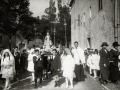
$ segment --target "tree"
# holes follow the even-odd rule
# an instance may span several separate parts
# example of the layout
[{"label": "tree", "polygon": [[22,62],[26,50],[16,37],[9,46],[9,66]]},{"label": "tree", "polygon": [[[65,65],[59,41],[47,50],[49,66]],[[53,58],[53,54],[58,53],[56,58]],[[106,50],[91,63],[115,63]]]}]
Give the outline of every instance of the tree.
[{"label": "tree", "polygon": [[49,21],[51,21],[51,22],[55,20],[56,16],[56,12],[55,1],[51,0],[50,0],[49,5],[49,7],[45,9],[45,13],[47,14]]},{"label": "tree", "polygon": [[51,0],[49,2],[49,7],[44,10],[46,11],[43,11],[47,14],[45,15],[43,15],[41,20],[39,21],[41,22],[40,27],[41,25],[40,29],[43,36],[43,40],[45,36],[47,31],[49,30],[50,33],[52,38],[51,38],[53,42],[53,36],[54,30],[53,32],[54,25],[50,22],[53,22],[55,20],[56,16],[56,12],[55,1]]},{"label": "tree", "polygon": [[[0,18],[1,16],[0,21],[0,32],[1,32],[9,36],[11,42],[11,39],[14,34],[15,35],[18,30],[20,30],[20,26],[24,24],[21,24],[25,21],[24,20],[23,18],[31,15],[32,14],[29,10],[28,5],[29,7],[29,1],[27,0],[0,0]],[[11,45],[10,43],[10,47],[11,49]]]},{"label": "tree", "polygon": [[67,6],[66,5],[62,6],[62,4],[61,0],[58,0],[58,7],[59,13],[58,11],[58,16],[60,23],[57,28],[57,36],[56,34],[57,38],[57,42],[58,41],[63,45],[65,45],[65,28],[64,24],[66,21],[67,25],[66,28],[67,26],[66,30],[67,34],[66,32],[67,36],[66,34],[67,38],[67,42],[68,41],[67,45],[69,45],[71,41],[71,21],[70,8]]}]

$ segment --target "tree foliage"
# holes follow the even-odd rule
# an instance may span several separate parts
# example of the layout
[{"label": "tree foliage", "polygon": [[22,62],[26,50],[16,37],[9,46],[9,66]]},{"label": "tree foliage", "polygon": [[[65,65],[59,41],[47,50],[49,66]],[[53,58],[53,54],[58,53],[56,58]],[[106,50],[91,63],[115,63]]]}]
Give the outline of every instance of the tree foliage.
[{"label": "tree foliage", "polygon": [[64,24],[66,23],[67,24],[66,29],[67,43],[68,41],[67,45],[69,45],[71,41],[71,21],[70,8],[67,6],[66,5],[62,6],[62,1],[60,0],[58,0],[58,7],[59,13],[58,11],[58,16],[60,23],[57,27],[57,35],[56,35],[58,40],[56,41],[58,41],[63,45],[65,45],[65,28]]},{"label": "tree foliage", "polygon": [[49,21],[51,21],[51,22],[55,20],[56,14],[56,12],[55,1],[51,0],[49,2],[49,7],[45,9],[45,13],[47,14]]},{"label": "tree foliage", "polygon": [[0,21],[0,29],[1,29],[0,31],[5,34],[9,36],[10,37],[14,35],[19,29],[20,22],[24,21],[23,20],[22,18],[29,16],[31,13],[29,10],[28,5],[29,7],[29,1],[27,0],[0,0],[0,18],[1,16]]},{"label": "tree foliage", "polygon": [[44,27],[44,28],[47,27],[49,27],[47,28],[51,31],[50,34],[51,32],[52,42],[54,39],[54,24],[50,23],[52,22],[56,19],[54,18],[58,18],[60,23],[56,24],[55,27],[56,25],[55,29],[56,27],[56,31],[55,35],[56,33],[55,39],[56,41],[55,42],[60,44],[65,45],[65,28],[64,24],[65,22],[67,23],[66,30],[68,44],[70,44],[71,40],[71,21],[70,8],[67,6],[62,6],[62,0],[58,0],[58,4],[57,2],[58,6],[58,13],[56,16],[56,12],[55,3],[53,0],[50,0],[50,4],[48,8],[45,9],[45,12],[47,15],[42,16],[46,18],[42,21],[47,20],[49,21],[47,23],[43,23],[45,24]]}]

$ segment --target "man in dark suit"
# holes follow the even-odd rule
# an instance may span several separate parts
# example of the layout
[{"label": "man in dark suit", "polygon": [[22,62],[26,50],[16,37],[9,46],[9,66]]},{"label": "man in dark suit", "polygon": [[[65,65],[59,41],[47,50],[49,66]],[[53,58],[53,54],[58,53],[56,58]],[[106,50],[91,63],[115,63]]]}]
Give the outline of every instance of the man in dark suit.
[{"label": "man in dark suit", "polygon": [[55,49],[53,49],[53,57],[51,58],[53,58],[51,62],[51,71],[55,78],[54,77],[55,81],[55,87],[59,86],[59,73],[61,66],[60,57],[57,53],[57,50]]},{"label": "man in dark suit", "polygon": [[101,46],[102,48],[99,53],[100,55],[100,63],[99,63],[101,75],[101,79],[102,79],[101,83],[103,84],[107,84],[108,83],[109,75],[109,55],[110,55],[108,50],[106,49],[108,45],[109,46],[106,42],[105,42],[103,42]]},{"label": "man in dark suit", "polygon": [[43,71],[44,68],[43,63],[43,58],[42,60],[40,53],[39,55],[39,50],[36,49],[35,51],[35,55],[33,57],[34,67],[35,73],[34,71],[35,77],[35,90],[37,87],[37,78],[39,78],[40,82],[39,80],[40,87],[42,87],[42,83]]},{"label": "man in dark suit", "polygon": [[27,58],[28,56],[26,52],[26,49],[24,49],[23,52],[20,57],[20,66],[23,72],[26,73],[27,69]]}]

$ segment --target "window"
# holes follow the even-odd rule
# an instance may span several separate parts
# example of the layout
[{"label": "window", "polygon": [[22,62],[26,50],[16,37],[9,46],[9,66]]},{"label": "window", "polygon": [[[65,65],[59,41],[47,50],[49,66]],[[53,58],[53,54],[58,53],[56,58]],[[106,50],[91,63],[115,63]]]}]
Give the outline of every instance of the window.
[{"label": "window", "polygon": [[102,10],[103,6],[102,8],[102,0],[98,0],[98,7],[99,11]]},{"label": "window", "polygon": [[91,48],[91,38],[89,38],[91,37],[87,38],[88,43],[88,47]]},{"label": "window", "polygon": [[78,14],[78,26],[80,26],[80,14]]},{"label": "window", "polygon": [[74,21],[74,30],[76,30],[76,21]]},{"label": "window", "polygon": [[85,28],[85,12],[83,15],[83,25]]},{"label": "window", "polygon": [[2,44],[2,36],[0,36],[0,44]]}]

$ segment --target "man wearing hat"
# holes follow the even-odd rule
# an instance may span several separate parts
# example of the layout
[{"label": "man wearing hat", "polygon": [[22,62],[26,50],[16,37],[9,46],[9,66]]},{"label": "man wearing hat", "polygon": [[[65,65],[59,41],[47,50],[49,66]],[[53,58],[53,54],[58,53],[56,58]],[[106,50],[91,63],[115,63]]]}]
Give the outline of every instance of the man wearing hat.
[{"label": "man wearing hat", "polygon": [[108,71],[109,67],[109,55],[110,57],[109,52],[106,48],[108,47],[106,46],[110,46],[105,42],[103,42],[101,46],[103,48],[99,51],[100,57],[100,64],[99,62],[101,76],[102,81],[100,82],[103,84],[107,84],[108,83],[109,75],[109,69]]},{"label": "man wearing hat", "polygon": [[119,42],[114,42],[112,46],[114,47],[110,50],[110,69],[109,67],[110,71],[110,79],[113,83],[118,84],[119,75],[119,71],[118,64],[119,58],[118,60],[119,55],[118,46],[120,46],[118,43]]}]

